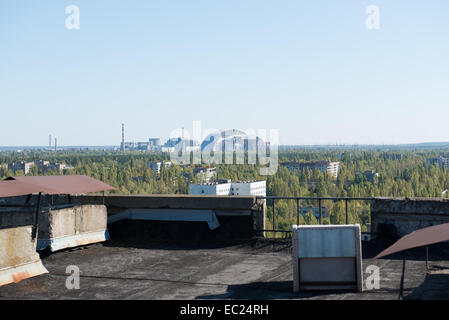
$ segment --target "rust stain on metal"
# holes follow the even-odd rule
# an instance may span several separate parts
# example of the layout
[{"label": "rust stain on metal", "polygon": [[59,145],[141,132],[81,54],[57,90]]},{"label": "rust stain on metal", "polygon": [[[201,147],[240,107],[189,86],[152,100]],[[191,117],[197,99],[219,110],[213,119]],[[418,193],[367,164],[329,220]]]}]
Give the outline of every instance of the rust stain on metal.
[{"label": "rust stain on metal", "polygon": [[83,175],[61,175],[57,176],[29,176],[11,177],[4,181],[0,181],[3,183],[14,181],[25,186],[37,189],[33,192],[28,192],[23,194],[38,192],[43,192],[50,195],[63,194],[82,194],[91,192],[95,192],[111,190],[116,190],[113,187],[96,179]]},{"label": "rust stain on metal", "polygon": [[441,224],[416,230],[409,234],[404,236],[392,245],[377,255],[374,259],[386,256],[391,254],[409,249],[428,245],[436,243],[445,241],[449,241],[449,223],[444,223],[446,224]]}]

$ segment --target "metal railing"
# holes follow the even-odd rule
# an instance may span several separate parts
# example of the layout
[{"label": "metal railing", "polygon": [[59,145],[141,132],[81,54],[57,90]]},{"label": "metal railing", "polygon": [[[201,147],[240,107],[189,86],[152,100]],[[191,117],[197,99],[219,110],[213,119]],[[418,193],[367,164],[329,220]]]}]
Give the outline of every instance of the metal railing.
[{"label": "metal railing", "polygon": [[306,197],[284,196],[257,196],[256,199],[272,200],[272,229],[256,230],[259,232],[263,232],[282,233],[286,234],[291,233],[291,230],[286,230],[276,229],[276,215],[275,206],[276,200],[296,200],[296,224],[300,226],[300,218],[301,200],[316,201],[318,202],[319,218],[319,224],[323,223],[322,201],[327,201],[345,201],[345,220],[347,225],[349,222],[348,201],[371,201],[375,199],[374,197]]}]

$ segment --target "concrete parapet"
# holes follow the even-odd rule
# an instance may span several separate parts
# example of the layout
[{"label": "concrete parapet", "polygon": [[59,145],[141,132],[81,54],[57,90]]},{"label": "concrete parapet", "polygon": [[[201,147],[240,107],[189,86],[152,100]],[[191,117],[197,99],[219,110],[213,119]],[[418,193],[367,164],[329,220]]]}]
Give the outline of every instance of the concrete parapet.
[{"label": "concrete parapet", "polygon": [[449,199],[427,198],[377,198],[371,202],[371,228],[374,238],[388,238],[395,239],[410,233],[415,230],[434,225],[445,223],[449,223]]},{"label": "concrete parapet", "polygon": [[[196,210],[200,212],[213,211],[217,217],[220,227],[212,231],[218,234],[230,237],[249,237],[255,235],[263,236],[263,232],[254,232],[257,230],[265,230],[265,220],[266,204],[264,199],[259,199],[254,196],[213,196],[191,195],[107,195],[103,197],[102,195],[80,195],[71,197],[72,203],[87,205],[106,205],[108,217],[128,210],[145,209],[162,209],[164,212],[173,210],[188,211]],[[45,196],[42,200],[43,206],[51,206],[51,204],[68,204],[68,196]],[[152,225],[150,229],[154,230],[157,225],[165,229],[170,228],[172,224],[174,229],[178,230],[180,225],[192,225],[182,223],[177,221],[166,223],[158,223],[158,221],[147,221]],[[26,197],[16,197],[7,200],[8,204],[19,205],[25,203]],[[109,228],[118,223],[124,227],[125,224],[130,226],[135,224],[124,221],[120,221],[110,225]],[[31,204],[35,204],[37,199],[34,195],[29,199]],[[123,233],[113,228],[115,232]]]},{"label": "concrete parapet", "polygon": [[107,226],[107,211],[105,205],[71,205],[61,208],[53,208],[46,211],[42,212],[39,218],[39,228],[37,248],[39,251],[48,247],[54,252],[61,249],[94,243],[104,241],[108,239]]},{"label": "concrete parapet", "polygon": [[20,227],[0,228],[0,286],[19,281],[48,272],[44,266],[43,266],[39,256],[36,251],[36,237],[33,238],[33,226],[18,226]]},{"label": "concrete parapet", "polygon": [[126,208],[130,209],[135,208],[173,209],[197,209],[234,210],[247,210],[257,206],[258,201],[254,196],[207,196],[185,195],[108,195],[104,197],[104,203],[102,196],[88,196],[81,196],[73,197],[74,201],[86,204],[105,204],[109,208]]}]

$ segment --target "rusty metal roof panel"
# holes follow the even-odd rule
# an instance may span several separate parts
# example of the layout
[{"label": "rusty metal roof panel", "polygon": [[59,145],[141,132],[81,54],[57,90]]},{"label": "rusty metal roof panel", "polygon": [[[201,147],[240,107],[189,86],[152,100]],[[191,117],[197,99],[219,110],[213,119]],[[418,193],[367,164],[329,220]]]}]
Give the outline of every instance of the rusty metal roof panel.
[{"label": "rusty metal roof panel", "polygon": [[61,175],[57,176],[24,176],[8,178],[14,181],[35,187],[39,189],[38,191],[48,194],[80,194],[110,190],[114,190],[113,187],[100,181],[85,175]]},{"label": "rusty metal roof panel", "polygon": [[19,196],[36,193],[42,191],[40,187],[38,186],[28,184],[13,180],[3,180],[5,181],[0,181],[0,197],[10,197]]},{"label": "rusty metal roof panel", "polygon": [[376,256],[375,259],[379,258],[398,252],[414,248],[428,245],[449,240],[449,223],[446,223],[420,229],[413,232],[399,239],[399,240]]}]

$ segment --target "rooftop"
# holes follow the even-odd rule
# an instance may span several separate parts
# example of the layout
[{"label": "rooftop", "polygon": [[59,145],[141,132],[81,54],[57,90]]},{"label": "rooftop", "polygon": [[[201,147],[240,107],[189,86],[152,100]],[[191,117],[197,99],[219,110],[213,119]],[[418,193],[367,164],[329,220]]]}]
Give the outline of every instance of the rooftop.
[{"label": "rooftop", "polygon": [[[0,287],[0,299],[213,299],[355,299],[398,299],[402,269],[402,255],[397,256],[393,255],[386,259],[372,260],[372,257],[389,245],[385,243],[363,243],[363,269],[372,264],[380,268],[380,288],[359,293],[355,292],[308,292],[292,293],[291,240],[254,239],[230,242],[198,242],[184,241],[180,243],[169,241],[142,239],[117,239],[106,243],[62,251],[43,257],[43,262],[50,273],[31,278],[18,283]],[[426,275],[426,264],[423,248],[412,250],[407,254],[404,293],[405,299],[449,299],[449,249],[448,244],[431,245],[429,252],[430,260],[429,265],[435,270]],[[65,283],[67,278],[66,269],[70,265],[77,265],[80,270],[80,290],[66,290]],[[364,273],[365,283],[368,274]]]}]

